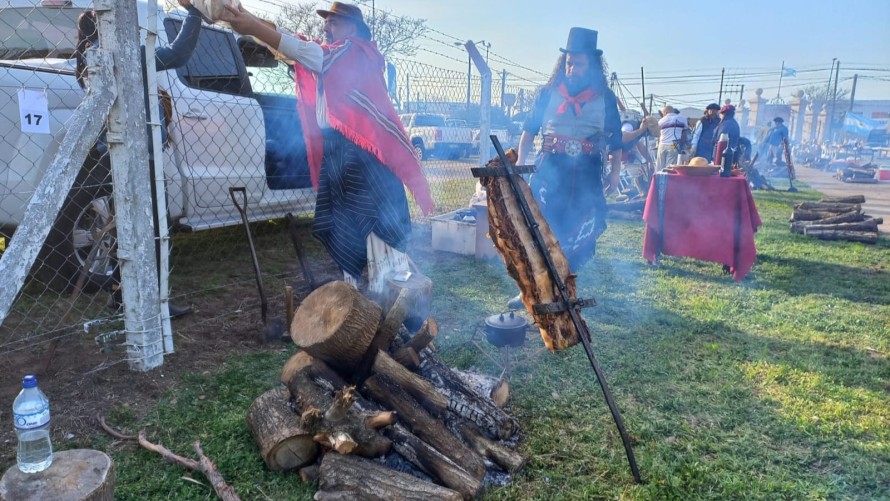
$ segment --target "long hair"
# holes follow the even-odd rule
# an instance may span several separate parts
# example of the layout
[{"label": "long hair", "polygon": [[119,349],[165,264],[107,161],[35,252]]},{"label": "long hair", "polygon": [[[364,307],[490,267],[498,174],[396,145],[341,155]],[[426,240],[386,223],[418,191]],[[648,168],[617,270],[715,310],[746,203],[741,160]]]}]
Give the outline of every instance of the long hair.
[{"label": "long hair", "polygon": [[83,88],[87,87],[84,78],[87,73],[87,65],[85,55],[87,50],[92,46],[97,44],[99,40],[95,12],[91,10],[86,10],[77,18],[77,39],[75,48],[76,68],[75,74],[78,84]]},{"label": "long hair", "polygon": [[[608,66],[606,60],[600,55],[590,52],[583,52],[587,55],[590,62],[590,77],[591,83],[590,87],[596,90],[602,90],[608,88]],[[562,53],[557,60],[556,64],[545,86],[549,88],[555,88],[566,80],[565,70],[567,55],[566,53]]]}]

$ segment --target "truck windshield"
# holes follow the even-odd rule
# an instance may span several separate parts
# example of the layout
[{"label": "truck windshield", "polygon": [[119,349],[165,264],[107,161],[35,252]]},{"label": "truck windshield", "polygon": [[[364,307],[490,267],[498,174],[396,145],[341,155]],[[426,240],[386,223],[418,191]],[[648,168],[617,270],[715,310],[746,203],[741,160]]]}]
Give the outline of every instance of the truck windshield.
[{"label": "truck windshield", "polygon": [[76,41],[76,21],[82,10],[77,8],[50,8],[29,7],[25,8],[0,8],[0,60],[11,60],[33,58],[70,58],[73,54]]},{"label": "truck windshield", "polygon": [[445,127],[445,120],[443,116],[435,115],[417,115],[415,118],[415,126],[420,127]]}]

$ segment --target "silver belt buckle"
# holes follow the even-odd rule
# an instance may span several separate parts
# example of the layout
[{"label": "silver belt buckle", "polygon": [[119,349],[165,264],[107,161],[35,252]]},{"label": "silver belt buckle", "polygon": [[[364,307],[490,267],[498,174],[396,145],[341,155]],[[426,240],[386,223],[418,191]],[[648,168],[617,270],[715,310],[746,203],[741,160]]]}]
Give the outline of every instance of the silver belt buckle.
[{"label": "silver belt buckle", "polygon": [[582,153],[582,145],[580,141],[574,139],[570,139],[565,141],[564,149],[566,154],[572,157],[576,157]]}]

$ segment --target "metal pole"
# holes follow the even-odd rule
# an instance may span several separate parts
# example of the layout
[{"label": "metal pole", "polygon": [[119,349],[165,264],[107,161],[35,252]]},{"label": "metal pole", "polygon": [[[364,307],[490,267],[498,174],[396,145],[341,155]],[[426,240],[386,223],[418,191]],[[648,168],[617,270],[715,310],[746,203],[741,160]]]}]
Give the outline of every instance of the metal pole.
[{"label": "metal pole", "polygon": [[628,435],[626,431],[622,417],[614,401],[601,368],[590,346],[589,333],[579,314],[577,305],[572,302],[565,284],[558,274],[550,253],[525,197],[517,182],[514,167],[507,157],[496,135],[489,136],[504,167],[513,192],[522,211],[526,223],[539,250],[544,258],[552,279],[560,293],[561,302],[566,308],[579,335],[583,348],[592,367],[617,427],[623,443],[628,461],[634,478],[637,484],[642,482]]},{"label": "metal pole", "polygon": [[830,109],[830,113],[828,119],[828,134],[829,140],[833,141],[834,123],[834,119],[837,97],[838,76],[839,76],[840,61],[838,60],[835,68],[834,77],[834,88],[832,96],[832,100]]},{"label": "metal pole", "polygon": [[719,104],[722,100],[722,96],[723,88],[724,81],[725,69],[724,67],[721,71],[720,89],[719,91],[718,102]]},{"label": "metal pole", "polygon": [[501,88],[500,107],[503,112],[504,108],[504,95],[506,91],[506,75],[507,73],[505,69],[503,69],[501,75]]},{"label": "metal pole", "polygon": [[858,74],[854,74],[851,93],[850,100],[849,112],[853,111],[855,96],[858,79]]},{"label": "metal pole", "polygon": [[780,95],[781,91],[782,81],[784,74],[784,61],[782,61],[782,67],[780,71],[780,76],[776,98],[780,100]]},{"label": "metal pole", "polygon": [[740,106],[744,98],[743,97],[745,85],[743,83],[740,88],[739,101]]},{"label": "metal pole", "polygon": [[466,108],[468,112],[470,110],[471,98],[471,71],[472,65],[470,56],[468,54],[468,64],[467,77],[466,100]]}]

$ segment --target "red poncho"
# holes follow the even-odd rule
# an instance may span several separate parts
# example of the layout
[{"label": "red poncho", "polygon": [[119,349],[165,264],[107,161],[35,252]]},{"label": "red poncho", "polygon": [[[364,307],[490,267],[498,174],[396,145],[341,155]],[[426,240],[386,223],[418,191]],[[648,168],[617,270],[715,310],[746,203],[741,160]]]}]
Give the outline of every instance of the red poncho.
[{"label": "red poncho", "polygon": [[323,154],[323,140],[316,116],[316,78],[321,76],[326,102],[328,123],[350,141],[372,154],[398,177],[409,190],[424,213],[429,214],[435,206],[430,191],[411,143],[387,94],[383,77],[384,59],[376,47],[376,43],[357,38],[349,38],[330,45],[322,45],[324,56],[322,72],[318,75],[299,64],[295,65],[295,75],[298,110],[302,123],[312,182],[317,190]]}]

